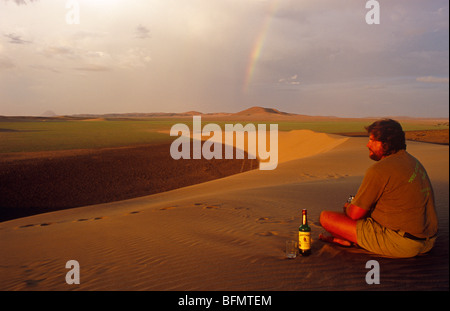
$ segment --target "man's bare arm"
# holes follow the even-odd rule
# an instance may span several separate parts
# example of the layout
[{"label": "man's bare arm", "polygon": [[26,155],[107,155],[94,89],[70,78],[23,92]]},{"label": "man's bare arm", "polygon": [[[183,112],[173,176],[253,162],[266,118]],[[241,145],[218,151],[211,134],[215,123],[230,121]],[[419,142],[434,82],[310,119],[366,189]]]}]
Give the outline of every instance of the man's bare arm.
[{"label": "man's bare arm", "polygon": [[346,203],[344,206],[345,214],[350,218],[353,220],[356,220],[364,218],[368,213],[369,211],[365,209],[359,207],[350,203]]}]

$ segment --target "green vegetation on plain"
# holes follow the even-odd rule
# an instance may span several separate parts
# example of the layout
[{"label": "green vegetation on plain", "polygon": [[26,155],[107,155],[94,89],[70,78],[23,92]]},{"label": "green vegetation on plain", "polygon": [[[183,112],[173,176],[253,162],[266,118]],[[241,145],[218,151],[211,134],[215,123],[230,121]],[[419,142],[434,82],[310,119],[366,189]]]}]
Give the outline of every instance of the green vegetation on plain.
[{"label": "green vegetation on plain", "polygon": [[[59,150],[82,149],[114,147],[146,144],[169,143],[175,139],[168,134],[173,124],[184,123],[192,129],[192,119],[158,119],[136,120],[131,119],[121,120],[107,119],[105,120],[81,121],[47,121],[11,122],[0,122],[0,153]],[[358,120],[345,121],[293,122],[288,121],[268,122],[251,122],[256,125],[262,123],[266,124],[277,123],[280,131],[308,129],[319,132],[331,133],[364,132],[364,127],[371,123]],[[448,129],[448,124],[429,124],[416,121],[401,122],[404,130],[409,131],[413,130]],[[240,123],[244,125],[250,122],[223,121],[212,121],[202,120],[202,127],[208,123],[218,123],[224,130],[224,125],[230,123]]]},{"label": "green vegetation on plain", "polygon": [[113,147],[144,144],[155,143],[167,143],[174,139],[166,134],[157,132],[160,130],[170,129],[172,121],[101,121],[79,121],[23,122],[0,122],[0,153],[58,150],[83,149]]}]

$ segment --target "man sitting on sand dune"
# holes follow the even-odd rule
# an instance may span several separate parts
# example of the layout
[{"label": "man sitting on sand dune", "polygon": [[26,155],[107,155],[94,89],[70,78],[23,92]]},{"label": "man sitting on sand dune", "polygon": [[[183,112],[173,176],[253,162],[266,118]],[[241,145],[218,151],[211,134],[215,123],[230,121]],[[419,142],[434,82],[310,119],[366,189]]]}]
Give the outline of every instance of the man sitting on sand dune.
[{"label": "man sitting on sand dune", "polygon": [[332,236],[319,235],[321,240],[349,246],[353,243],[371,252],[390,257],[412,257],[430,251],[434,245],[436,239],[438,224],[434,203],[434,193],[426,171],[420,162],[406,151],[405,134],[400,124],[392,119],[386,119],[375,122],[366,128],[370,136],[367,146],[369,150],[369,157],[376,162],[367,171],[356,195],[352,202],[344,204],[344,213],[329,211],[322,211],[320,218],[320,223]]}]

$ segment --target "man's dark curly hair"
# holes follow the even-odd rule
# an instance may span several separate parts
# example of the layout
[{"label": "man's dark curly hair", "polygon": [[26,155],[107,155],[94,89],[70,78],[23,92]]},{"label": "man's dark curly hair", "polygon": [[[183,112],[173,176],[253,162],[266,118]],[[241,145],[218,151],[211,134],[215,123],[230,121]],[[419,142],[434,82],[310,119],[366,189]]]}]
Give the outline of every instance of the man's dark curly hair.
[{"label": "man's dark curly hair", "polygon": [[400,150],[406,150],[405,134],[403,130],[401,125],[397,121],[390,119],[383,119],[374,122],[366,128],[367,132],[371,135],[378,141],[382,142],[385,156],[396,153]]}]

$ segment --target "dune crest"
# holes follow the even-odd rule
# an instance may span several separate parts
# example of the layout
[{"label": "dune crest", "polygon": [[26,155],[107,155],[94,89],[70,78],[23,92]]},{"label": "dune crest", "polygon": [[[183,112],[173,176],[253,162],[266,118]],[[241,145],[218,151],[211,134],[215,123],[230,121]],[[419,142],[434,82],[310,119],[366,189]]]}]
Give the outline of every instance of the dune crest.
[{"label": "dune crest", "polygon": [[[293,130],[291,131],[278,131],[278,163],[281,163],[304,158],[326,152],[347,141],[350,138],[329,134],[316,132],[309,130]],[[258,150],[258,144],[245,138],[244,151],[253,155],[252,150]],[[209,140],[220,142],[225,142],[225,133],[223,133],[222,138],[215,136],[210,137],[206,136],[202,136],[203,140]],[[267,133],[266,137],[267,141],[266,145],[267,149],[274,148],[269,139],[269,134]],[[233,147],[237,148],[241,147],[236,144],[236,138],[233,142]]]},{"label": "dune crest", "polygon": [[303,158],[326,152],[332,149],[348,140],[348,138],[343,138],[341,136],[315,132],[308,130],[295,130],[288,132],[279,132],[279,163],[280,163]]}]

